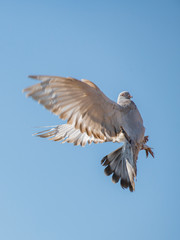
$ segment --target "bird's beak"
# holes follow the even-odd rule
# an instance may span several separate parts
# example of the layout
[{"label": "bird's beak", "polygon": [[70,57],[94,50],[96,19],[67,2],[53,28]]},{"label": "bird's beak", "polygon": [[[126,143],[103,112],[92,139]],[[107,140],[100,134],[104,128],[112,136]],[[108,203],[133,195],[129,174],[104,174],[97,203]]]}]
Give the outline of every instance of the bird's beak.
[{"label": "bird's beak", "polygon": [[131,96],[130,94],[130,98],[133,98],[132,94]]}]

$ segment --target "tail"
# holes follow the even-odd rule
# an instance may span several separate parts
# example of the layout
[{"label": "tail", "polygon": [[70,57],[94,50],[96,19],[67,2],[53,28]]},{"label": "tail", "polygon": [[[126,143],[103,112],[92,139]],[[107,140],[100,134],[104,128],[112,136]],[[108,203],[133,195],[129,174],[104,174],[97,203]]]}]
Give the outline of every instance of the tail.
[{"label": "tail", "polygon": [[129,189],[132,193],[135,189],[134,177],[135,179],[137,171],[136,167],[136,163],[133,159],[133,151],[130,143],[126,142],[123,146],[114,151],[106,156],[101,160],[101,164],[104,166],[108,166],[104,169],[105,174],[108,176],[112,174],[113,172],[112,178],[112,182],[117,183],[120,179],[120,183],[122,187],[123,188],[128,188],[129,186]]}]

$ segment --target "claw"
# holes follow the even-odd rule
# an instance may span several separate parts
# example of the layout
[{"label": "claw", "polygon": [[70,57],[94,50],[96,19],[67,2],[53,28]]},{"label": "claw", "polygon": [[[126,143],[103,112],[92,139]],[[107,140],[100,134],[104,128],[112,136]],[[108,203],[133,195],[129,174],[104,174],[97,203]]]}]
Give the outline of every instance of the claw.
[{"label": "claw", "polygon": [[146,153],[146,157],[150,156],[149,155],[150,153],[151,155],[154,159],[154,154],[152,150],[152,148],[151,148],[145,144],[143,144],[143,147],[142,145],[141,150],[145,150]]},{"label": "claw", "polygon": [[[148,147],[148,149],[146,151],[151,154],[151,155],[154,159],[154,154],[152,150],[152,148]],[[145,155],[148,156],[148,154]]]}]

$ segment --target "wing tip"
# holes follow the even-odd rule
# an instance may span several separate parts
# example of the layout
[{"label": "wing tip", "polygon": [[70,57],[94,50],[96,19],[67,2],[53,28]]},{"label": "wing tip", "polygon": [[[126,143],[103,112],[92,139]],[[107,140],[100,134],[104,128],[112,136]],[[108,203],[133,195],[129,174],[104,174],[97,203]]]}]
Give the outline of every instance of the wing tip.
[{"label": "wing tip", "polygon": [[36,75],[28,75],[28,78],[37,79],[38,79],[38,76]]}]

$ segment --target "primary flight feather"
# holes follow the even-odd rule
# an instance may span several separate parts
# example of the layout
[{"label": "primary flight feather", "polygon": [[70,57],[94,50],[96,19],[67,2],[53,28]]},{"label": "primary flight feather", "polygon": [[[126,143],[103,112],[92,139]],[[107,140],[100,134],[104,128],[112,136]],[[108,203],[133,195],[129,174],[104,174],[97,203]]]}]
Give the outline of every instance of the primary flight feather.
[{"label": "primary flight feather", "polygon": [[134,191],[135,187],[134,179],[137,172],[136,163],[139,151],[143,149],[146,151],[147,156],[149,152],[153,157],[153,152],[146,144],[148,138],[144,136],[145,130],[142,118],[135,104],[131,99],[132,96],[127,92],[121,92],[118,97],[117,103],[109,99],[95,84],[88,80],[82,79],[81,81],[74,78],[69,78],[50,76],[28,76],[31,78],[40,80],[40,82],[28,88],[24,89],[28,97],[32,97],[46,108],[64,120],[67,120],[67,123],[36,134],[40,137],[47,138],[56,141],[69,142],[78,145],[84,146],[93,142],[96,143],[111,142],[124,142],[123,146],[103,158],[101,162],[103,166],[106,166],[105,170],[105,174],[108,175],[112,174],[112,181],[115,183],[120,180],[121,185],[124,189],[129,187],[130,191]]}]

